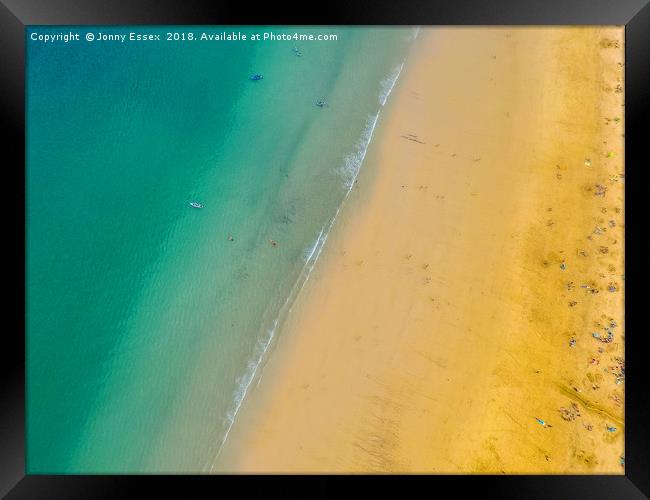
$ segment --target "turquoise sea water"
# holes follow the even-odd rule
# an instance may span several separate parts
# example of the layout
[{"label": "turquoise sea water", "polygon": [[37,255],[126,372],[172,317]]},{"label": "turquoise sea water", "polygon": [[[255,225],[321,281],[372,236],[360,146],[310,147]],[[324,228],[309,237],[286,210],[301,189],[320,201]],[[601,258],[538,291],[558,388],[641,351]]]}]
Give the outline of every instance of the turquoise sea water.
[{"label": "turquoise sea water", "polygon": [[[34,27],[27,29],[27,272],[27,468],[30,473],[67,472],[199,472],[209,470],[262,356],[278,329],[284,311],[309,271],[335,215],[360,166],[379,111],[398,74],[415,31],[410,28],[235,28],[241,33],[337,34],[337,41],[165,41],[165,32],[222,33],[233,28],[192,28]],[[162,34],[160,42],[83,41],[87,32],[119,34],[142,32]],[[80,41],[31,41],[31,33],[52,34],[78,32]],[[205,204],[201,210],[189,207],[192,199]],[[253,73],[263,74],[263,81],[249,81]],[[314,106],[319,98],[328,102],[327,108]]]}]

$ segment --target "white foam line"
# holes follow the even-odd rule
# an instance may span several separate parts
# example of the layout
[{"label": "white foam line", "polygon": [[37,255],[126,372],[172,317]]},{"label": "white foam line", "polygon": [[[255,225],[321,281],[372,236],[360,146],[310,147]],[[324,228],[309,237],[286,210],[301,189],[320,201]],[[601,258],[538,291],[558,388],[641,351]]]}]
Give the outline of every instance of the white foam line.
[{"label": "white foam line", "polygon": [[[246,381],[243,387],[239,387],[236,391],[235,406],[234,411],[228,413],[228,427],[220,444],[216,455],[211,461],[210,472],[214,471],[214,466],[228,437],[238,413],[259,368],[272,341],[275,336],[279,321],[291,299],[296,297],[304,287],[307,282],[324,247],[333,226],[347,199],[355,183],[371,142],[377,122],[381,113],[381,109],[379,109],[372,122],[369,132],[364,131],[362,138],[367,135],[367,139],[363,145],[359,162],[351,182],[347,186],[347,190],[342,201],[331,220],[322,228],[316,241],[296,281],[273,323],[273,327],[268,332],[268,336],[255,365],[249,376],[243,375]],[[384,104],[401,73],[404,63],[402,63],[386,97]],[[293,307],[293,301],[287,312],[291,311]]]},{"label": "white foam line", "polygon": [[402,62],[393,79],[385,95],[380,96],[380,103],[383,107],[387,101],[400,75],[404,65],[404,62]]},{"label": "white foam line", "polygon": [[310,261],[310,260],[317,248],[319,242],[324,230],[324,227],[320,232],[312,249],[309,255],[306,260],[308,261],[306,262]]}]

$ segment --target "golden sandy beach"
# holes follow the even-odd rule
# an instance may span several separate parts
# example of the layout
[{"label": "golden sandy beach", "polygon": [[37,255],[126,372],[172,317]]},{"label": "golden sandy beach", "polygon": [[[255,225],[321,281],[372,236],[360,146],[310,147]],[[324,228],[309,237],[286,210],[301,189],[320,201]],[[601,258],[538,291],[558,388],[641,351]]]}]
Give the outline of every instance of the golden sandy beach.
[{"label": "golden sandy beach", "polygon": [[545,28],[422,28],[380,120],[357,184],[345,204],[312,275],[295,302],[256,387],[248,394],[213,471],[245,472],[623,473],[624,441],[624,218],[623,29],[619,27]]}]

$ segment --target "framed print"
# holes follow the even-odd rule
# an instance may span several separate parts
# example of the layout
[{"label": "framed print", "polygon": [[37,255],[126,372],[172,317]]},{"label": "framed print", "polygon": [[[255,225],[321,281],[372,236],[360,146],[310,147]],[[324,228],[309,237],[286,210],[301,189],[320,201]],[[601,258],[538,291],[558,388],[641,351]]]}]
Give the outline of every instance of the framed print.
[{"label": "framed print", "polygon": [[333,5],[317,14],[264,5],[253,14],[249,6],[139,2],[131,6],[58,1],[49,3],[6,1],[1,6],[6,167],[23,188],[6,190],[14,212],[23,202],[24,218],[8,241],[24,240],[24,317],[7,335],[2,418],[3,493],[9,498],[124,496],[138,483],[182,490],[231,476],[327,476],[327,481],[368,475],[390,487],[425,480],[517,498],[642,498],[650,492],[643,332],[629,287],[641,280],[635,257],[642,250],[633,196],[644,161],[642,126],[647,104],[650,8],[641,0],[537,4],[533,2],[426,4]]}]

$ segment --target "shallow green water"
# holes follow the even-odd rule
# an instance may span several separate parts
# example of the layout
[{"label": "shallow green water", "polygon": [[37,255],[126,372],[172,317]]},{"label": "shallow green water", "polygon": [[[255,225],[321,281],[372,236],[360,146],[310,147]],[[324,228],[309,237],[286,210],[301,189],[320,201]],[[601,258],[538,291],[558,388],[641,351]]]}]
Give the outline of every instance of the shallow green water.
[{"label": "shallow green water", "polygon": [[[336,33],[337,41],[84,43],[85,32],[129,33],[133,28],[32,28],[27,31],[27,462],[28,472],[173,472],[206,470],[218,451],[286,301],[305,276],[362,160],[374,120],[411,43],[413,29],[272,29],[275,33]],[[30,33],[80,32],[81,41],[44,43],[30,40]],[[221,33],[221,28],[191,28],[193,32]],[[260,33],[271,29],[237,28],[243,33]],[[193,199],[205,204],[201,210],[189,207]],[[330,106],[321,109],[313,103],[324,98]],[[264,80],[249,81],[252,73],[262,73]],[[146,28],[147,32],[166,33],[167,28]]]}]

